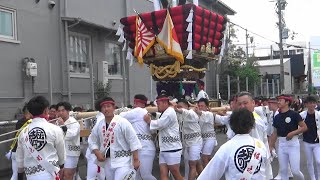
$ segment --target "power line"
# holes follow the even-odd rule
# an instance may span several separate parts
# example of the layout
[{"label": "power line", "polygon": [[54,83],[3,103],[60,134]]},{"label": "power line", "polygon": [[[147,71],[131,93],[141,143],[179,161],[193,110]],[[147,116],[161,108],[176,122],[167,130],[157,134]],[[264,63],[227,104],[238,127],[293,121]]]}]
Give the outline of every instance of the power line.
[{"label": "power line", "polygon": [[[279,42],[272,40],[261,35],[245,28],[240,25],[230,21],[230,19],[228,22],[244,30],[246,30],[252,34],[253,34],[259,37],[274,43],[277,44],[279,44]],[[286,43],[282,43],[287,46],[291,46],[297,48],[310,50],[309,49],[316,51],[320,51],[320,49],[313,48],[309,48],[297,45],[290,44]]]},{"label": "power line", "polygon": [[246,30],[251,33],[264,39],[275,43],[277,44],[279,43],[275,41],[265,37],[256,33],[252,31],[247,29],[247,28],[242,27],[242,26],[230,21],[227,21],[230,23],[241,28],[241,29]]}]

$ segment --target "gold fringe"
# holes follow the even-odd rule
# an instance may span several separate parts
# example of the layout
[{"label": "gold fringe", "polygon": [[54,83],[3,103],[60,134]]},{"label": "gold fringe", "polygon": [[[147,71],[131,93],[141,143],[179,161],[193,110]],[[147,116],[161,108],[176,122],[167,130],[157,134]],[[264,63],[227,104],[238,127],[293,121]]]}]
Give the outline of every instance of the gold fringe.
[{"label": "gold fringe", "polygon": [[171,65],[161,66],[157,66],[152,63],[150,64],[150,68],[151,74],[152,76],[156,76],[158,79],[162,79],[167,78],[167,77],[172,78],[176,77],[179,72],[180,74],[180,63],[179,61],[175,61],[175,63]]},{"label": "gold fringe", "polygon": [[196,68],[192,66],[188,65],[185,65],[181,66],[181,69],[193,69],[191,70],[198,72],[205,71],[208,69],[204,68]]}]

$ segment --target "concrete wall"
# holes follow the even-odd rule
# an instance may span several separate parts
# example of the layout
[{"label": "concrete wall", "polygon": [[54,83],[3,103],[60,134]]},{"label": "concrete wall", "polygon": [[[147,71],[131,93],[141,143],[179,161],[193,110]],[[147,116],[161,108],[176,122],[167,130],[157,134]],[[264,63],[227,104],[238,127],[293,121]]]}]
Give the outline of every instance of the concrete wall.
[{"label": "concrete wall", "polygon": [[[98,62],[106,60],[104,49],[105,43],[106,40],[116,42],[118,38],[115,35],[115,31],[119,24],[120,18],[137,14],[132,10],[134,9],[141,13],[151,11],[153,10],[153,4],[148,1],[131,0],[133,1],[119,0],[106,1],[100,0],[94,2],[81,0],[68,0],[66,6],[66,17],[79,17],[87,21],[106,27],[111,30],[97,30],[93,28],[81,26],[77,26],[69,30],[91,36],[93,71],[95,81],[98,76]],[[115,99],[117,106],[123,106],[132,103],[130,101],[136,93],[150,94],[150,85],[146,87],[146,82],[151,83],[145,79],[151,78],[147,68],[144,68],[142,72],[140,67],[136,67],[136,63],[131,67],[129,67],[129,62],[125,60],[126,52],[123,52],[122,61],[122,71],[123,73],[121,77],[107,76],[111,81],[111,96]],[[85,91],[79,87],[91,85],[84,79],[77,79],[78,83],[72,83],[73,94],[78,89]],[[81,94],[80,101],[84,101],[86,96],[90,101],[90,94]],[[87,9],[96,9],[93,11],[87,11]],[[117,21],[114,26],[113,21]],[[75,103],[74,98],[71,102]],[[75,81],[73,77],[71,81]],[[126,79],[126,85],[124,82]]]},{"label": "concrete wall", "polygon": [[[104,26],[111,29],[115,29],[118,27],[120,18],[124,17],[128,15],[135,15],[134,9],[141,13],[142,12],[147,12],[153,9],[153,5],[150,1],[142,0],[144,1],[138,0],[107,0],[109,1],[103,0],[97,0],[93,1],[83,0],[66,0],[66,17],[79,17],[87,21]],[[114,20],[118,24],[113,25]]]},{"label": "concrete wall", "polygon": [[[53,73],[52,84],[54,96],[56,96],[58,101],[61,95],[62,80],[60,58],[61,53],[60,49],[59,8],[59,1],[57,1],[54,9],[49,9],[47,1],[41,1],[37,4],[33,1],[5,0],[1,0],[0,5],[2,6],[15,9],[17,12],[17,27],[18,41],[21,43],[13,43],[0,41],[0,58],[1,62],[0,71],[0,82],[3,84],[0,87],[0,120],[8,120],[14,118],[14,113],[34,94],[38,94],[48,96],[49,89],[48,82],[49,70],[48,61],[51,60]],[[38,76],[33,79],[25,77],[25,73],[22,70],[22,59],[26,57],[34,58],[38,66]]]},{"label": "concrete wall", "polygon": [[144,65],[145,66],[141,66],[136,63],[133,64],[133,65],[129,67],[130,91],[130,102],[132,105],[134,95],[139,94],[143,94],[147,96],[149,100],[155,100],[156,95],[157,97],[156,86],[156,82],[152,80],[151,79],[150,69]]},{"label": "concrete wall", "polygon": [[126,15],[125,10],[126,2],[125,0],[96,0],[92,1],[84,0],[66,0],[66,17],[78,17],[83,19],[87,21],[102,25],[109,28],[115,28],[112,26],[112,22],[115,21],[119,22],[119,17],[122,17]]},{"label": "concrete wall", "polygon": [[[0,70],[0,81],[2,85],[0,87],[0,121],[14,119],[14,115],[20,111],[24,103],[30,99],[34,95],[43,95],[49,98],[49,85],[48,87],[49,67],[48,62],[50,59],[52,66],[52,72],[53,104],[61,100],[62,88],[61,52],[60,41],[59,1],[56,1],[56,6],[52,9],[48,9],[48,1],[41,1],[36,4],[35,1],[8,0],[1,0],[0,5],[9,8],[15,9],[17,14],[17,31],[19,43],[15,43],[0,41],[0,59],[1,63]],[[22,70],[22,59],[26,57],[34,58],[38,66],[38,76],[33,79],[27,78]],[[0,169],[1,173],[6,169],[8,169],[11,162],[0,156]],[[3,155],[9,148],[10,143],[0,144],[0,153]],[[12,130],[15,126],[1,126],[0,129],[1,134],[8,131]],[[9,138],[13,136],[8,136],[0,139],[1,140]]]},{"label": "concrete wall", "polygon": [[[35,95],[43,95],[49,98],[49,66],[48,61],[51,60],[52,72],[52,77],[53,99],[52,103],[56,103],[62,100],[68,101],[68,92],[71,91],[71,103],[78,106],[83,106],[87,108],[92,107],[92,102],[91,89],[92,83],[90,78],[70,77],[70,90],[68,87],[68,62],[66,58],[65,33],[64,24],[59,17],[79,17],[84,20],[104,27],[107,29],[85,25],[77,25],[69,29],[69,32],[74,32],[84,34],[90,36],[91,40],[91,52],[90,57],[93,64],[93,77],[95,81],[98,77],[97,70],[97,63],[101,61],[105,60],[104,47],[105,39],[117,42],[117,37],[114,35],[119,23],[120,18],[131,15],[135,15],[134,9],[141,13],[153,10],[153,5],[151,1],[131,0],[112,0],[108,1],[100,0],[93,1],[79,0],[57,1],[56,5],[53,9],[49,9],[47,1],[39,1],[39,3],[32,1],[2,0],[0,4],[6,7],[12,8],[17,10],[17,18],[18,40],[21,42],[17,44],[14,43],[0,42],[1,61],[6,65],[0,67],[0,82],[6,82],[9,76],[11,81],[0,88],[0,120],[7,120],[12,119],[14,114],[22,104]],[[122,60],[123,74],[122,78],[107,77],[112,80],[112,95],[116,100],[118,105],[127,104],[132,103],[133,96],[138,93],[146,94],[150,99],[154,99],[156,92],[155,82],[150,81],[149,67],[140,68],[135,62],[133,66],[129,66],[129,62],[125,60],[125,51]],[[21,67],[21,59],[25,57],[30,57],[35,59],[38,65],[38,76],[33,79],[24,77]],[[212,76],[215,72],[211,70],[208,74],[207,79],[210,94],[215,95],[214,80]],[[114,19],[117,24],[113,25]]]},{"label": "concrete wall", "polygon": [[[291,70],[290,61],[288,61],[284,63],[284,70],[285,74],[284,77],[285,84],[284,91],[283,93],[287,94],[291,94],[293,91],[294,86],[292,85],[292,81]],[[286,73],[289,73],[287,76]]]}]

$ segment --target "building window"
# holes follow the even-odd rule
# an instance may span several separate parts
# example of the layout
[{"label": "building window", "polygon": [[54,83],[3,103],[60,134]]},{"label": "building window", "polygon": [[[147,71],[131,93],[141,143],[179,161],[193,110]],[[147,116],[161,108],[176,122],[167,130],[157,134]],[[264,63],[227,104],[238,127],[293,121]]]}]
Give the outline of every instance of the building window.
[{"label": "building window", "polygon": [[280,55],[280,51],[274,51],[273,54],[274,52],[274,56],[279,56]]},{"label": "building window", "polygon": [[273,78],[275,81],[280,79],[280,74],[266,74],[265,79],[267,79],[271,81],[272,81]]},{"label": "building window", "polygon": [[295,55],[296,54],[296,50],[289,50],[289,55]]},{"label": "building window", "polygon": [[108,63],[108,71],[109,75],[117,76],[121,76],[122,74],[121,62],[122,56],[122,52],[121,47],[117,44],[110,42],[106,42],[105,45],[105,54],[106,60]]},{"label": "building window", "polygon": [[283,51],[284,55],[288,55],[288,50],[285,50]]},{"label": "building window", "polygon": [[2,7],[0,5],[0,38],[6,39],[15,40],[17,39],[16,30],[16,10],[11,9]]},{"label": "building window", "polygon": [[303,53],[303,49],[297,49],[297,54],[299,54]]},{"label": "building window", "polygon": [[83,74],[88,74],[89,76],[89,66],[90,38],[91,37],[79,34],[70,33],[69,38],[69,58],[70,72],[74,73]]}]

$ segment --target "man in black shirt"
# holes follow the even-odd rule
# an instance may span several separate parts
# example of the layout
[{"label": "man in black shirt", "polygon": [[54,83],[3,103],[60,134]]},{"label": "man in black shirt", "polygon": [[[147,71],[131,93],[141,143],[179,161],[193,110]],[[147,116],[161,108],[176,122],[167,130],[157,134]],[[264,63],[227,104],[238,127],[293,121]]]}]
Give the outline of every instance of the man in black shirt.
[{"label": "man in black shirt", "polygon": [[[21,120],[20,118],[16,124],[16,130],[20,130],[16,133],[15,137],[18,137],[20,133],[20,131],[30,123],[31,123],[31,120],[32,116],[25,105],[22,110],[24,115],[24,116]],[[17,180],[18,178],[18,171],[17,164],[15,156],[16,156],[17,143],[17,139],[15,140],[14,140],[10,147],[11,151],[12,169],[13,174],[12,175],[11,180]]]},{"label": "man in black shirt", "polygon": [[310,177],[311,180],[316,180],[316,177],[314,171],[313,160],[313,156],[316,160],[317,168],[317,179],[320,179],[320,146],[319,142],[320,128],[320,114],[319,112],[315,110],[315,108],[317,104],[317,99],[313,96],[307,96],[305,100],[305,104],[307,108],[307,110],[300,113],[301,116],[304,120],[308,128],[308,130],[307,131],[303,133],[303,143],[305,148],[305,152],[307,159],[307,164],[308,170]]},{"label": "man in black shirt", "polygon": [[305,132],[308,128],[298,113],[289,109],[292,102],[292,97],[284,95],[278,97],[279,110],[279,114],[275,116],[273,123],[274,129],[273,133],[270,140],[270,149],[273,149],[277,138],[279,139],[279,145],[278,158],[279,162],[281,179],[289,179],[288,174],[288,161],[295,177],[298,177],[299,180],[304,180],[304,176],[300,170],[300,145],[298,137],[298,134]]}]

